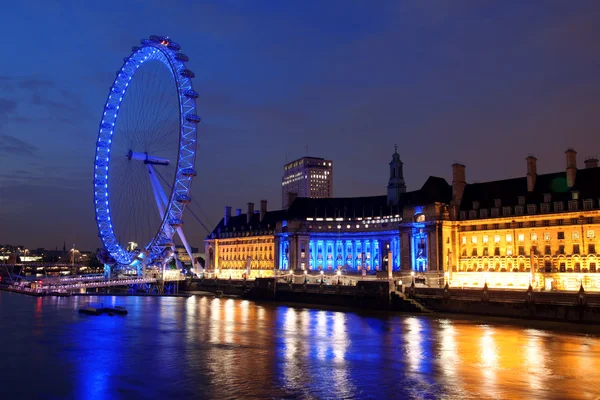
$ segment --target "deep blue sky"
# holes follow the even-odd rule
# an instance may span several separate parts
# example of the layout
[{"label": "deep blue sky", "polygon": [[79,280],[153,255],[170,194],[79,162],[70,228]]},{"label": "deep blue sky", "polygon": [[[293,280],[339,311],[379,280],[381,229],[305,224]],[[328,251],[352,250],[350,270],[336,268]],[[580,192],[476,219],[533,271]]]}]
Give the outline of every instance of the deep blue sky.
[{"label": "deep blue sky", "polygon": [[[195,87],[201,94],[197,105],[204,122],[199,128],[198,175],[193,185],[194,199],[211,225],[219,221],[224,204],[245,209],[246,202],[268,198],[270,210],[281,207],[280,181],[284,162],[304,155],[307,144],[311,155],[334,159],[334,191],[337,197],[384,194],[393,144],[398,143],[409,190],[418,189],[430,174],[451,179],[451,165],[455,160],[466,164],[468,182],[523,176],[526,172],[525,156],[535,153],[540,173],[564,169],[566,147],[576,148],[580,168],[584,157],[600,153],[599,125],[600,81],[600,2],[596,1],[349,1],[60,1],[45,0],[3,3],[0,21],[3,54],[0,64],[0,242],[52,248],[66,241],[86,250],[99,247],[92,203],[92,166],[98,123],[113,76],[132,46],[151,34],[168,35],[180,44],[190,59],[188,67],[196,72]],[[199,246],[206,232],[187,214],[187,233],[194,246]]]}]

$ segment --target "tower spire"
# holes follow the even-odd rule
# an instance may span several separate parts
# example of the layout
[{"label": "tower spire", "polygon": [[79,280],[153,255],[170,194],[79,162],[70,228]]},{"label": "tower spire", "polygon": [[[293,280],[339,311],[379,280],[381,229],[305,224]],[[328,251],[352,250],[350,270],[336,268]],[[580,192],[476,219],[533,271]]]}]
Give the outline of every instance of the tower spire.
[{"label": "tower spire", "polygon": [[388,205],[398,205],[400,201],[401,194],[406,192],[406,187],[405,182],[403,176],[403,164],[397,151],[398,149],[397,143],[394,146],[394,153],[392,157],[392,161],[389,163],[390,167],[390,171],[387,189],[388,189]]}]

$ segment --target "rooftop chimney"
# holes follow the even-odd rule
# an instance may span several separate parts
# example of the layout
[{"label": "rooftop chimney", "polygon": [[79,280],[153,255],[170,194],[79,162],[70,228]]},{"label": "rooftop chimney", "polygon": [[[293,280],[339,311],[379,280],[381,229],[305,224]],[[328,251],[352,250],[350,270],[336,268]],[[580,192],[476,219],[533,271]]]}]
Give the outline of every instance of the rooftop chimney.
[{"label": "rooftop chimney", "polygon": [[566,173],[567,185],[569,189],[574,187],[577,169],[576,160],[576,156],[577,152],[574,149],[570,148],[565,152],[567,161],[566,168]]},{"label": "rooftop chimney", "polygon": [[247,209],[247,223],[249,224],[253,214],[254,214],[254,203],[250,202],[248,203],[247,204],[248,208]]},{"label": "rooftop chimney", "polygon": [[533,155],[529,155],[526,159],[527,163],[527,188],[528,192],[533,192],[534,190],[537,174],[537,160]]},{"label": "rooftop chimney", "polygon": [[260,221],[262,222],[267,212],[267,200],[261,200],[260,205]]},{"label": "rooftop chimney", "polygon": [[236,214],[234,215],[238,216],[241,216],[242,212],[242,209],[238,208],[237,210],[236,208]]},{"label": "rooftop chimney", "polygon": [[452,166],[453,175],[452,188],[452,201],[454,205],[459,206],[461,202],[463,193],[466,185],[466,175],[465,171],[466,167],[462,164],[454,163]]},{"label": "rooftop chimney", "polygon": [[231,207],[229,206],[225,206],[224,219],[224,226],[228,226],[227,225],[231,217]]},{"label": "rooftop chimney", "polygon": [[287,208],[289,208],[298,196],[298,194],[294,192],[288,192],[287,195]]},{"label": "rooftop chimney", "polygon": [[598,166],[598,158],[594,157],[590,157],[586,159],[585,160],[585,167],[586,169],[591,168],[597,168]]}]

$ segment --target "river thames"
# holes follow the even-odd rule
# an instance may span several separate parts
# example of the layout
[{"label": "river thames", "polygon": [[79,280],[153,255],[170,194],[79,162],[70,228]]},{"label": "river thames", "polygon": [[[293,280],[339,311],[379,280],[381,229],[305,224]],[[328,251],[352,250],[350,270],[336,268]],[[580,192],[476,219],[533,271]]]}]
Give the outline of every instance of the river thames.
[{"label": "river thames", "polygon": [[[194,296],[188,298],[146,297],[106,297],[36,298],[0,291],[0,391],[3,399],[104,399],[187,398],[210,399],[491,399],[533,398],[538,399],[600,399],[600,336],[529,328],[497,322],[485,323],[472,319],[452,319],[401,314],[344,312],[255,303],[243,300]],[[89,316],[78,314],[77,309],[89,300],[125,306],[130,313],[126,316]]]}]

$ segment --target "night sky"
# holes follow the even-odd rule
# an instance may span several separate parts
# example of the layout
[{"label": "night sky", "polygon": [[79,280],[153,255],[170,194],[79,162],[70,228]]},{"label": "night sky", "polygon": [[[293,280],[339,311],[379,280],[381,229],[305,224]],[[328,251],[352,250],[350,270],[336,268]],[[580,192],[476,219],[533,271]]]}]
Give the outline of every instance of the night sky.
[{"label": "night sky", "polygon": [[[52,248],[66,243],[87,251],[100,246],[94,219],[92,182],[94,149],[101,112],[114,76],[133,45],[151,34],[171,36],[191,59],[187,66],[197,74],[193,84],[200,95],[197,104],[203,122],[199,127],[197,162],[198,175],[193,184],[194,211],[211,227],[219,221],[224,205],[245,209],[247,202],[268,198],[270,210],[281,207],[281,178],[284,163],[307,154],[334,160],[334,195],[338,197],[385,194],[393,144],[398,143],[408,190],[418,189],[430,174],[451,180],[451,163],[458,161],[466,165],[468,183],[526,175],[525,157],[532,152],[538,159],[538,174],[565,169],[565,149],[575,147],[580,168],[586,156],[599,155],[600,77],[600,1],[347,1],[118,1],[53,1],[3,2],[0,21],[3,54],[0,63],[0,243]],[[201,247],[206,231],[186,212],[186,232],[193,246]]]}]

